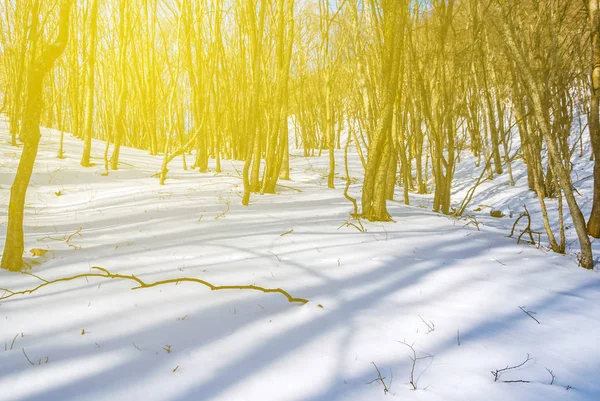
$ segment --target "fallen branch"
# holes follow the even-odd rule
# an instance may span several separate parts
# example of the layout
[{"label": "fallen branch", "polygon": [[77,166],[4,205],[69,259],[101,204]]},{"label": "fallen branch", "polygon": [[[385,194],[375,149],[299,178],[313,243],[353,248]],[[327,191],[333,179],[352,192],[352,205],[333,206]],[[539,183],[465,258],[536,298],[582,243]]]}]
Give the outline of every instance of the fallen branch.
[{"label": "fallen branch", "polygon": [[37,240],[39,242],[46,240],[44,239],[49,239],[55,241],[63,241],[70,245],[70,242],[75,235],[81,236],[82,227],[81,226],[78,230],[71,234],[70,235],[64,234],[63,237],[52,237],[48,235],[44,237]]},{"label": "fallen branch", "polygon": [[30,359],[25,352],[24,348],[22,348],[22,352],[27,360],[31,365],[35,365]]},{"label": "fallen branch", "polygon": [[467,226],[471,225],[475,226],[478,231],[482,231],[480,229],[480,224],[483,224],[479,222],[478,222],[477,218],[473,215],[468,214],[464,216],[466,217],[465,218],[469,220],[463,227],[467,227]]},{"label": "fallen branch", "polygon": [[279,235],[283,237],[284,236],[290,234],[295,230],[293,229],[290,230],[285,232]]},{"label": "fallen branch", "polygon": [[224,200],[226,205],[226,209],[221,213],[214,218],[216,219],[223,218],[229,212],[230,208],[231,201],[228,199],[226,200]]},{"label": "fallen branch", "polygon": [[135,281],[139,286],[133,287],[132,290],[149,288],[172,283],[178,284],[184,282],[191,282],[201,284],[208,287],[213,291],[224,290],[248,290],[259,291],[265,293],[279,293],[286,297],[290,303],[298,303],[305,304],[309,302],[307,299],[293,297],[287,292],[279,288],[266,288],[254,285],[234,285],[216,286],[207,281],[195,278],[186,277],[163,280],[151,283],[147,283],[133,275],[128,275],[114,274],[101,267],[95,266],[91,268],[101,271],[103,273],[86,273],[54,280],[46,281],[42,279],[43,283],[31,289],[20,291],[13,291],[0,287],[0,291],[4,291],[4,295],[0,296],[0,301],[10,298],[16,295],[23,295],[30,294],[42,288],[55,283],[71,281],[81,278],[86,278],[95,277],[109,279],[122,279]]},{"label": "fallen branch", "polygon": [[408,355],[412,362],[412,365],[410,373],[409,381],[411,386],[412,386],[412,390],[417,390],[417,378],[415,378],[415,371],[418,360],[430,359],[429,358],[433,359],[434,356],[428,354],[424,356],[418,357],[415,349],[413,344],[409,344],[404,341],[398,341],[399,343],[404,345],[408,347],[412,352],[412,356]]},{"label": "fallen branch", "polygon": [[428,330],[426,334],[428,334],[434,331],[435,331],[435,324],[431,321],[425,321],[419,314],[419,317],[421,320],[426,326]]},{"label": "fallen branch", "polygon": [[525,306],[519,306],[520,309],[526,314],[534,320],[539,324],[541,324],[538,319],[537,319],[532,315],[535,314],[537,313],[535,312],[529,311],[525,309]]},{"label": "fallen branch", "polygon": [[524,205],[525,212],[521,213],[519,217],[516,220],[512,227],[511,234],[507,237],[511,238],[515,234],[515,230],[517,225],[521,219],[525,217],[527,220],[527,224],[526,228],[522,230],[517,239],[517,244],[519,244],[524,234],[528,234],[531,241],[523,241],[532,245],[536,245],[533,235],[534,234],[538,235],[538,242],[539,244],[540,233],[536,232],[531,229],[531,218],[530,214],[527,209],[526,205]]},{"label": "fallen branch", "polygon": [[295,191],[299,193],[302,193],[303,191],[299,189],[289,186],[283,185],[278,183],[278,184],[275,185],[277,186],[288,189]]},{"label": "fallen branch", "polygon": [[343,227],[353,227],[357,229],[359,231],[363,233],[367,232],[367,230],[363,225],[359,218],[356,219],[358,225],[351,222],[347,221],[338,227],[337,230],[338,230]]},{"label": "fallen branch", "polygon": [[82,227],[80,227],[77,231],[70,235],[66,238],[66,243],[69,243],[74,236],[77,235],[81,236],[80,232],[82,231]]},{"label": "fallen branch", "polygon": [[391,382],[389,386],[385,383],[385,377],[382,377],[381,373],[374,361],[372,362],[377,372],[378,376],[377,378],[366,384],[371,384],[374,382],[378,382],[382,384],[384,393],[385,395],[388,393],[391,386]]},{"label": "fallen branch", "polygon": [[[508,371],[515,370],[523,366],[532,360],[530,354],[527,354],[526,360],[520,364],[512,366],[508,366],[508,364],[505,368],[499,369],[494,370],[496,371],[491,371],[491,372],[494,377],[494,381],[497,382],[502,374]],[[500,380],[501,382],[508,383],[529,383],[529,381],[525,380]]]}]

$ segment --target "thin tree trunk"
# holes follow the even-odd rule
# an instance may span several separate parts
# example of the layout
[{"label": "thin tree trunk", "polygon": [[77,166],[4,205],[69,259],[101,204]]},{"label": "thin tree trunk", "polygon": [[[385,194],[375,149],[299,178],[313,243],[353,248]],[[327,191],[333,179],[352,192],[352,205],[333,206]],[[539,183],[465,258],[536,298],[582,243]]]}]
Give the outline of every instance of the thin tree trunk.
[{"label": "thin tree trunk", "polygon": [[600,14],[600,0],[589,0],[588,7],[591,30],[592,56],[591,87],[591,106],[589,124],[589,132],[595,157],[594,168],[594,193],[592,211],[587,224],[588,233],[595,238],[600,238],[600,114]]},{"label": "thin tree trunk", "polygon": [[97,21],[99,4],[99,0],[93,0],[90,16],[90,49],[88,54],[87,87],[85,111],[84,134],[83,132],[84,146],[81,162],[80,164],[84,167],[90,167],[91,146],[93,119],[94,104],[95,84],[95,68],[96,56],[97,34]]},{"label": "thin tree trunk", "polygon": [[[23,232],[24,208],[27,189],[31,178],[41,136],[39,125],[43,104],[43,84],[44,78],[53,66],[55,61],[64,51],[68,41],[69,31],[69,17],[72,4],[72,0],[62,0],[60,4],[59,31],[57,40],[54,44],[47,47],[38,61],[34,57],[30,64],[27,85],[27,101],[25,107],[21,134],[24,144],[16,175],[11,187],[11,191],[8,214],[7,234],[1,264],[1,268],[13,271],[19,271],[23,266],[24,237]],[[37,42],[37,27],[29,39]],[[35,13],[32,17],[37,20],[40,16]]]}]

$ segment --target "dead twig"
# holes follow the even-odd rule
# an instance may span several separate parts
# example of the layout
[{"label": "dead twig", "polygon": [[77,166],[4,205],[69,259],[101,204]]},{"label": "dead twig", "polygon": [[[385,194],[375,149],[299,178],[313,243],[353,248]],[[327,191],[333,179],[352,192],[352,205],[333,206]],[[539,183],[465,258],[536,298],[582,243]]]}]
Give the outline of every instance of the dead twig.
[{"label": "dead twig", "polygon": [[277,258],[278,262],[281,262],[282,260],[278,255],[271,251],[268,251],[268,253],[270,253]]},{"label": "dead twig", "polygon": [[378,382],[382,384],[383,388],[384,394],[388,393],[391,386],[391,381],[389,387],[386,383],[385,380],[386,378],[382,376],[380,371],[374,361],[372,363],[377,371],[378,377],[371,381],[366,384],[371,384],[374,382]]},{"label": "dead twig", "polygon": [[539,324],[541,324],[539,320],[534,317],[533,314],[536,314],[536,312],[529,311],[525,309],[525,306],[519,306],[520,309],[526,314],[534,320]]},{"label": "dead twig", "polygon": [[77,235],[81,236],[82,227],[80,225],[80,227],[77,231],[70,235],[66,238],[66,243],[69,243],[74,236]]},{"label": "dead twig", "polygon": [[285,232],[279,235],[281,236],[282,236],[282,237],[287,235],[293,233],[294,229],[290,229],[290,230]]},{"label": "dead twig", "polygon": [[[17,333],[13,339],[11,343],[10,350],[12,350],[15,342],[19,334]],[[5,345],[5,349],[6,351],[6,347]]]},{"label": "dead twig", "polygon": [[259,291],[265,293],[278,293],[286,297],[290,303],[298,303],[305,304],[309,302],[307,299],[292,297],[289,293],[282,289],[278,288],[266,288],[254,285],[227,285],[217,286],[207,281],[195,278],[187,277],[178,278],[163,280],[151,283],[146,283],[134,275],[130,275],[114,274],[103,268],[95,265],[91,268],[103,272],[101,273],[86,273],[68,277],[47,281],[31,289],[20,291],[12,291],[1,287],[0,290],[5,292],[0,298],[0,302],[16,295],[23,295],[30,294],[42,288],[55,283],[72,281],[77,279],[95,277],[107,279],[119,279],[130,280],[135,282],[139,285],[131,290],[141,289],[145,289],[168,284],[177,284],[185,282],[189,282],[201,284],[211,289],[211,291],[228,290],[244,290]]},{"label": "dead twig", "polygon": [[51,237],[50,235],[46,235],[46,236],[37,240],[38,242],[43,241],[47,239],[55,241],[63,241],[69,245],[70,245],[70,242],[74,236],[78,235],[79,237],[83,236],[81,234],[82,229],[81,225],[78,230],[73,233],[69,235],[65,234],[61,237]]},{"label": "dead twig", "polygon": [[[494,377],[494,381],[497,382],[500,378],[502,374],[507,372],[508,371],[515,370],[521,367],[522,367],[530,361],[532,360],[530,354],[527,354],[526,360],[518,365],[510,366],[507,365],[505,368],[493,370],[491,373]],[[501,382],[508,383],[529,383],[529,381],[523,380],[500,380]]]},{"label": "dead twig", "polygon": [[367,232],[366,228],[365,228],[360,220],[361,219],[356,219],[358,225],[351,222],[347,221],[338,227],[337,230],[338,230],[343,227],[353,227],[357,229],[359,231],[363,233]]},{"label": "dead twig", "polygon": [[425,321],[419,314],[419,317],[421,320],[426,326],[428,330],[426,334],[428,334],[434,331],[435,331],[435,324],[431,321]]},{"label": "dead twig", "polygon": [[481,231],[480,228],[480,224],[483,224],[479,222],[478,221],[475,215],[466,214],[468,215],[465,215],[465,218],[469,220],[463,227],[468,227],[466,226],[472,225],[476,227],[477,231]]},{"label": "dead twig", "polygon": [[28,362],[32,365],[35,365],[30,359],[27,355],[24,349],[25,348],[22,348],[22,352],[26,358]]},{"label": "dead twig", "polygon": [[224,201],[226,205],[226,209],[221,213],[214,218],[216,219],[223,218],[229,212],[230,208],[231,201],[228,199]]},{"label": "dead twig", "polygon": [[415,379],[415,372],[417,361],[427,359],[433,358],[435,356],[429,354],[424,356],[418,357],[416,351],[414,347],[414,342],[413,344],[409,344],[404,341],[398,341],[399,343],[404,345],[408,347],[411,351],[412,355],[408,355],[412,362],[412,365],[410,373],[409,381],[411,385],[413,390],[417,390],[417,379]]},{"label": "dead twig", "polygon": [[541,233],[531,230],[531,217],[525,204],[524,206],[525,212],[522,212],[513,225],[511,231],[510,235],[507,237],[512,238],[515,232],[516,227],[519,222],[522,218],[527,218],[527,224],[525,228],[521,232],[517,238],[517,244],[519,244],[524,234],[528,234],[530,241],[523,241],[532,245],[536,245],[533,235],[536,234],[540,238]]},{"label": "dead twig", "polygon": [[295,191],[299,193],[302,193],[303,191],[299,189],[289,186],[283,185],[278,183],[278,184],[275,185],[277,186],[288,189]]}]

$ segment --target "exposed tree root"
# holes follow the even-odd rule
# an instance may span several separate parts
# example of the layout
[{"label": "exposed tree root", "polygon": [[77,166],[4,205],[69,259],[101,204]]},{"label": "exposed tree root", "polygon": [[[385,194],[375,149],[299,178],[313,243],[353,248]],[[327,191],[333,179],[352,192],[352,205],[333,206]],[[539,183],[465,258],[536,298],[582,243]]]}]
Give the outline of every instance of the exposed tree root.
[{"label": "exposed tree root", "polygon": [[186,277],[163,280],[151,283],[147,283],[133,275],[128,275],[114,274],[101,267],[95,266],[91,268],[101,271],[103,273],[87,273],[48,281],[34,275],[31,275],[43,281],[43,283],[31,289],[20,291],[13,291],[0,287],[0,291],[4,291],[4,295],[0,296],[0,301],[5,300],[14,296],[30,294],[42,288],[55,283],[71,281],[81,278],[87,278],[94,277],[112,279],[122,279],[134,281],[139,285],[131,290],[156,287],[162,285],[174,283],[191,282],[197,283],[209,287],[212,291],[223,290],[247,290],[260,291],[266,293],[279,293],[286,297],[290,303],[298,303],[305,304],[309,301],[305,299],[292,297],[288,292],[279,288],[266,288],[254,285],[236,285],[216,286],[204,280]]}]

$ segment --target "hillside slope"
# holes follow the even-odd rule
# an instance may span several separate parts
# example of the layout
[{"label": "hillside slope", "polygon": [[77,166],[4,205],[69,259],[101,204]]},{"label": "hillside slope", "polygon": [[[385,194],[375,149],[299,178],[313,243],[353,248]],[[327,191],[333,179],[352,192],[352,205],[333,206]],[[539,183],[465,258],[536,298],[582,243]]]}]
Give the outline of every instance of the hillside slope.
[{"label": "hillside slope", "polygon": [[[492,219],[484,209],[480,213],[481,229],[428,211],[430,196],[412,196],[414,207],[389,202],[390,211],[396,223],[365,224],[365,233],[345,224],[351,209],[340,189],[327,190],[323,174],[327,159],[292,157],[292,182],[283,182],[278,195],[253,196],[250,207],[241,207],[241,163],[224,161],[222,174],[182,171],[180,159],[173,160],[165,187],[151,176],[160,170],[161,160],[134,149],[122,149],[122,168],[105,176],[101,165],[87,169],[78,166],[82,143],[67,135],[65,140],[66,160],[55,158],[59,132],[45,129],[29,193],[25,221],[26,249],[43,249],[46,255],[27,258],[32,273],[46,280],[88,273],[93,265],[149,282],[180,277],[195,277],[219,285],[253,284],[282,290],[311,301],[305,305],[291,304],[282,295],[248,291],[213,291],[196,283],[179,283],[132,291],[132,281],[92,278],[54,284],[34,293],[0,301],[0,341],[7,345],[0,352],[0,400],[241,400],[306,401],[329,400],[599,400],[600,349],[596,339],[600,326],[600,279],[597,273],[578,268],[574,255],[560,256],[506,237],[514,218]],[[471,212],[483,203],[517,214],[524,203],[538,202],[525,191],[523,173],[516,165],[517,187],[507,188],[501,178],[482,187],[471,206]],[[20,152],[3,141],[0,145],[0,241],[4,243],[9,191]],[[41,284],[37,277],[1,271],[0,286],[18,292]],[[456,202],[477,172],[466,165],[457,175]],[[529,354],[531,358],[523,367],[502,374],[496,383],[490,371],[522,363]],[[409,384],[413,352],[401,341],[413,345],[418,359],[414,371],[415,392]],[[373,362],[391,390],[385,395]],[[359,163],[352,158],[353,176],[360,178]],[[0,122],[0,137],[6,138],[7,123]],[[104,144],[94,141],[96,156]],[[361,184],[356,182],[351,190],[357,194]],[[528,383],[503,383],[520,379]]]}]

